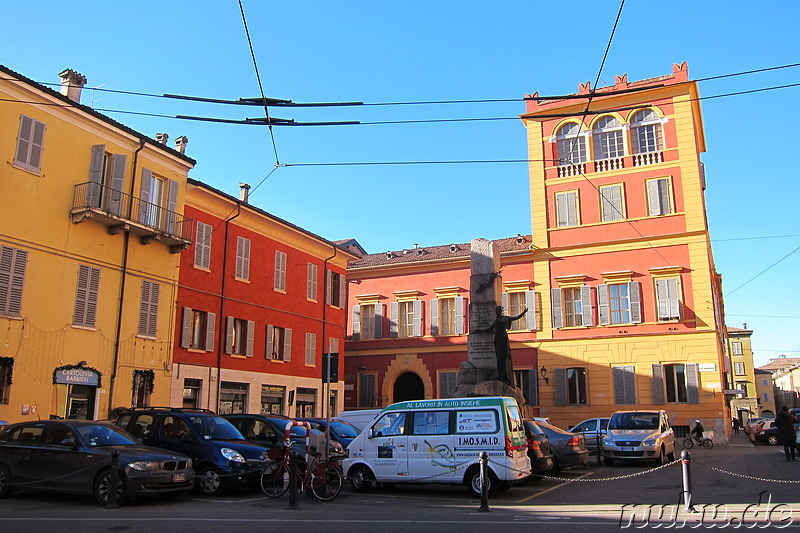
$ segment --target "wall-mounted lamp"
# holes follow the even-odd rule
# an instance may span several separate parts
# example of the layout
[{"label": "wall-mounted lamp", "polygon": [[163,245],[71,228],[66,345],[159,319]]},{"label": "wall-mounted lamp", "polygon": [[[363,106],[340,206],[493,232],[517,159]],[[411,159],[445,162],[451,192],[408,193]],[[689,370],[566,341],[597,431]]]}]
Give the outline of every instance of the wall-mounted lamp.
[{"label": "wall-mounted lamp", "polygon": [[549,379],[547,376],[548,371],[547,370],[544,365],[543,365],[539,371],[541,376],[545,383],[549,385]]},{"label": "wall-mounted lamp", "polygon": [[358,371],[359,375],[362,375],[366,369],[366,367],[362,364],[360,364],[358,368]]}]

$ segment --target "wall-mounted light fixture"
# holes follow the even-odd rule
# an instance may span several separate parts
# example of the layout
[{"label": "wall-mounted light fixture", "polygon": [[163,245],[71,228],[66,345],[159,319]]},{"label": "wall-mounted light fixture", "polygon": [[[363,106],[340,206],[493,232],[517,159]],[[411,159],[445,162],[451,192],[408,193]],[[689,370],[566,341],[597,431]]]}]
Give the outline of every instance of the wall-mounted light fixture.
[{"label": "wall-mounted light fixture", "polygon": [[363,374],[366,369],[364,365],[362,364],[360,364],[358,368],[358,374],[361,375]]},{"label": "wall-mounted light fixture", "polygon": [[541,376],[545,383],[549,385],[549,379],[547,376],[548,371],[547,370],[544,365],[543,365],[539,371]]}]

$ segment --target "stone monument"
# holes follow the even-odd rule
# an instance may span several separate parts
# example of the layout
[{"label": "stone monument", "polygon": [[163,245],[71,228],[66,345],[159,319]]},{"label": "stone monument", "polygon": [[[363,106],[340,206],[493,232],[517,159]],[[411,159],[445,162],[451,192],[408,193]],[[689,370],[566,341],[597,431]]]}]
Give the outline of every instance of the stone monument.
[{"label": "stone monument", "polygon": [[[514,385],[513,376],[506,377],[507,381],[500,381],[498,370],[498,360],[495,344],[497,334],[494,330],[500,326],[498,313],[499,299],[502,291],[498,248],[495,242],[484,239],[474,239],[471,244],[471,266],[469,310],[470,330],[468,337],[468,359],[462,363],[457,376],[457,388],[452,397],[503,396],[515,398],[520,404],[524,403],[524,398],[519,388]],[[501,317],[507,321],[510,317]],[[508,352],[507,357],[512,357]]]}]

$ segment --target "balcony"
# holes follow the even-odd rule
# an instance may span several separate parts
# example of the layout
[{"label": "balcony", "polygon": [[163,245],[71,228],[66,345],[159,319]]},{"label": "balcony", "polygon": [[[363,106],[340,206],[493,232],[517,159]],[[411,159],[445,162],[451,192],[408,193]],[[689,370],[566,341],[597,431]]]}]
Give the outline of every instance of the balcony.
[{"label": "balcony", "polygon": [[616,170],[620,169],[624,167],[623,157],[613,157],[615,158],[610,158],[598,160],[595,161],[595,172],[602,172],[612,170]]},{"label": "balcony", "polygon": [[141,243],[145,245],[157,240],[169,247],[170,253],[178,253],[192,244],[192,220],[172,211],[95,182],[87,182],[75,186],[73,204],[70,213],[73,223],[79,223],[88,218],[108,227],[108,233],[114,235],[126,231],[138,236]]},{"label": "balcony", "polygon": [[585,173],[586,167],[586,163],[580,163],[576,164],[559,165],[558,169],[558,177],[566,177],[582,175]]},{"label": "balcony", "polygon": [[663,162],[663,151],[652,151],[654,152],[649,152],[637,154],[633,154],[633,167],[655,164]]}]

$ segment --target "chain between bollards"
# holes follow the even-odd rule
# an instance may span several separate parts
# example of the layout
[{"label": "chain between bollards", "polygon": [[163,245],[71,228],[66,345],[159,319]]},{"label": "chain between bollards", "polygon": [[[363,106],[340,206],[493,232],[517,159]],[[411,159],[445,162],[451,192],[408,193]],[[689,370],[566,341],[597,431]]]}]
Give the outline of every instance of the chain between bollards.
[{"label": "chain between bollards", "polygon": [[481,499],[481,504],[477,512],[488,512],[490,511],[488,503],[488,485],[489,481],[488,468],[488,452],[482,451],[479,455],[479,469],[480,477]]}]

